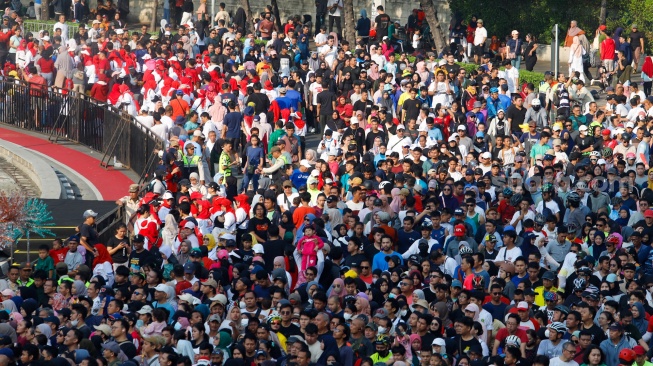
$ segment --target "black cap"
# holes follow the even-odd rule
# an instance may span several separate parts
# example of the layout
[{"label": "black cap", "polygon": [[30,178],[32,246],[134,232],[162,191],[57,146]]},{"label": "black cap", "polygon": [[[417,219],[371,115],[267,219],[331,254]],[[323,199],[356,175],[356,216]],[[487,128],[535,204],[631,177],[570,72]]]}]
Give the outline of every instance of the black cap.
[{"label": "black cap", "polygon": [[327,203],[337,202],[338,201],[338,197],[336,195],[333,195],[329,196],[326,200]]},{"label": "black cap", "polygon": [[132,242],[133,240],[133,242],[144,243],[145,239],[144,235],[138,234],[134,236]]}]

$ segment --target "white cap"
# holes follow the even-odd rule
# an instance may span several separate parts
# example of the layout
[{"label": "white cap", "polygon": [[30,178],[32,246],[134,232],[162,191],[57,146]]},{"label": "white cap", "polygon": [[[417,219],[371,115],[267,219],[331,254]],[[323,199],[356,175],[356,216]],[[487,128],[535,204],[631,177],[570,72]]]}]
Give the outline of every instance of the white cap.
[{"label": "white cap", "polygon": [[599,159],[597,163],[597,164],[601,165],[602,164],[606,164],[606,160],[604,159]]},{"label": "white cap", "polygon": [[307,168],[311,168],[313,166],[307,161],[309,160],[303,159],[300,162],[300,166],[303,166]]},{"label": "white cap", "polygon": [[584,125],[582,125],[579,127],[579,131],[587,131],[588,129],[588,127]]},{"label": "white cap", "polygon": [[358,118],[356,116],[352,116],[350,120],[350,125],[353,124],[359,124]]},{"label": "white cap", "polygon": [[552,129],[554,130],[552,131],[560,131],[561,129],[562,128],[558,125],[554,125]]},{"label": "white cap", "polygon": [[169,191],[167,191],[162,195],[162,199],[174,199],[174,198],[173,194]]},{"label": "white cap", "polygon": [[233,234],[227,233],[221,233],[223,234],[219,235],[219,240],[235,240],[236,238],[237,237]]},{"label": "white cap", "polygon": [[253,252],[259,254],[264,254],[264,246],[263,248],[262,244],[255,244],[253,247]]},{"label": "white cap", "polygon": [[50,41],[50,37],[48,36],[44,36],[40,39],[43,41]]},{"label": "white cap", "polygon": [[491,157],[491,153],[489,152],[483,152],[485,153],[481,154],[481,158],[482,157],[486,159],[490,159]]},{"label": "white cap", "polygon": [[396,129],[399,130],[405,130],[405,126],[402,124],[398,124],[400,125],[397,125]]},{"label": "white cap", "polygon": [[458,131],[465,131],[466,129],[464,125],[459,125],[457,128]]},{"label": "white cap", "polygon": [[442,338],[435,338],[432,343],[432,346],[446,346],[446,343],[444,339]]},{"label": "white cap", "polygon": [[156,291],[163,292],[167,292],[169,288],[170,287],[164,284],[159,284],[153,289]]},{"label": "white cap", "polygon": [[452,142],[453,140],[455,143],[456,139],[455,136],[451,136],[448,138],[448,142]]},{"label": "white cap", "polygon": [[217,294],[217,295],[209,299],[212,301],[216,301],[220,302],[223,306],[226,305],[228,300],[224,294]]},{"label": "white cap", "polygon": [[124,30],[119,28],[114,31],[117,33],[115,34],[120,35],[124,33]]},{"label": "white cap", "polygon": [[625,125],[626,128],[634,128],[634,123],[632,122],[627,122]]},{"label": "white cap", "polygon": [[319,175],[319,171],[316,169],[315,169],[311,171],[310,176],[314,177],[318,177]]},{"label": "white cap", "polygon": [[186,293],[183,294],[179,296],[179,298],[180,301],[184,301],[188,303],[193,305],[197,305],[201,304],[201,301],[197,298],[190,294]]},{"label": "white cap", "polygon": [[201,137],[203,136],[201,131],[200,130],[196,130],[193,132],[193,136],[196,137]]},{"label": "white cap", "polygon": [[184,228],[193,229],[195,229],[195,224],[193,222],[189,221],[188,221],[184,224]]}]

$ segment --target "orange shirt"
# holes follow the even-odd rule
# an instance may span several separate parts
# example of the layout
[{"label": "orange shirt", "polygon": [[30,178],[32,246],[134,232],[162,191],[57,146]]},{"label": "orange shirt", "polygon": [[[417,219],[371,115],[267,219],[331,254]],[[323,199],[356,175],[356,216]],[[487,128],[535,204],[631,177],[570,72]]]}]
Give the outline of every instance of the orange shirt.
[{"label": "orange shirt", "polygon": [[169,104],[172,107],[173,113],[171,117],[173,121],[179,116],[185,117],[188,114],[189,110],[189,105],[184,99],[180,98],[176,98],[172,100],[171,100]]},{"label": "orange shirt", "polygon": [[307,214],[311,214],[315,215],[315,210],[313,207],[303,206],[303,205],[296,208],[293,214],[293,222],[298,230],[304,221],[304,219]]}]

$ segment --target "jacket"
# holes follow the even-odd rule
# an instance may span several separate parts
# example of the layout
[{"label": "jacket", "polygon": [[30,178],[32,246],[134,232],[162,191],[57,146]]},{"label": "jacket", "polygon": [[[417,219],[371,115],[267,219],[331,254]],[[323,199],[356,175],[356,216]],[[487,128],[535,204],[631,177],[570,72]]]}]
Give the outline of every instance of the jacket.
[{"label": "jacket", "polygon": [[620,364],[618,355],[621,350],[627,348],[632,348],[626,337],[622,335],[622,336],[618,344],[616,346],[609,338],[601,342],[600,347],[606,356],[605,360],[607,365],[618,365]]}]

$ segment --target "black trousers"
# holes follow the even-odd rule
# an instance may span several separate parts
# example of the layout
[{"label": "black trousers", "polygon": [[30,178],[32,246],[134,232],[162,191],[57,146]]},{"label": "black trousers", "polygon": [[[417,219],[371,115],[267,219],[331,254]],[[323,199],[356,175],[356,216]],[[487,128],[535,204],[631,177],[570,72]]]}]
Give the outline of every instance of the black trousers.
[{"label": "black trousers", "polygon": [[329,25],[328,29],[330,34],[333,30],[333,25],[335,21],[338,30],[337,32],[339,39],[341,39],[342,33],[341,16],[331,16],[330,14],[329,19]]}]

